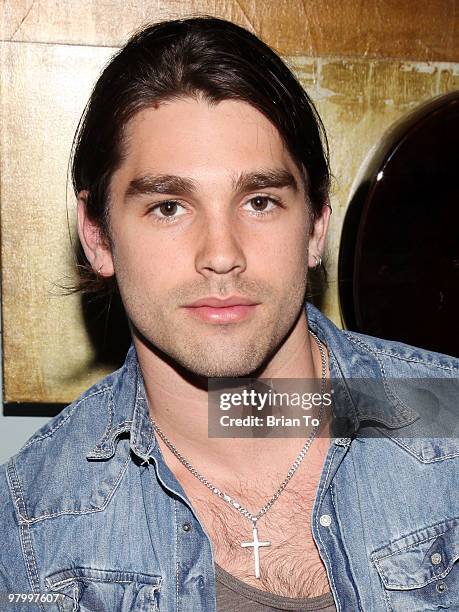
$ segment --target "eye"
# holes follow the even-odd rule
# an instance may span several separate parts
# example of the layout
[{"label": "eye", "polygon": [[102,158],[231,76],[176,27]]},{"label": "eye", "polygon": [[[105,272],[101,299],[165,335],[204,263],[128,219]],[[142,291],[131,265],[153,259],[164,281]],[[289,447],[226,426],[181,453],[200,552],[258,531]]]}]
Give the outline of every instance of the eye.
[{"label": "eye", "polygon": [[151,207],[149,212],[160,220],[163,221],[172,220],[186,213],[185,209],[179,202],[171,200],[172,201],[164,201],[157,204]]},{"label": "eye", "polygon": [[[253,214],[257,214],[262,215],[269,214],[275,210],[280,204],[277,200],[272,197],[263,195],[258,195],[251,198],[244,204],[243,208],[244,208]],[[250,207],[249,209],[246,207]]]}]

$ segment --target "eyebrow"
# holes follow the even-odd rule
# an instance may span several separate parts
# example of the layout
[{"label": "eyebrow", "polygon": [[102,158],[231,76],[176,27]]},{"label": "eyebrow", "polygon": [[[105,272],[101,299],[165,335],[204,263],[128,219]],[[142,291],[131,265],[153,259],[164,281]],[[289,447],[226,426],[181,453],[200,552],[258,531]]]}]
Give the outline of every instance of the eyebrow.
[{"label": "eyebrow", "polygon": [[244,192],[253,191],[258,189],[271,188],[290,188],[297,192],[298,188],[297,182],[292,173],[284,169],[271,169],[267,170],[262,170],[253,172],[243,173],[233,182],[233,187],[236,192]]},{"label": "eyebrow", "polygon": [[[183,196],[188,195],[197,191],[197,185],[195,181],[189,178],[166,174],[164,175],[147,175],[133,179],[129,184],[125,196],[127,198],[143,195],[166,194],[171,194]],[[269,169],[242,173],[238,177],[234,177],[232,183],[233,190],[236,192],[248,192],[268,188],[290,188],[297,192],[298,190],[298,185],[296,180],[292,173],[284,169]]]},{"label": "eyebrow", "polygon": [[196,183],[190,179],[173,175],[147,175],[133,179],[130,183],[126,191],[125,198],[141,195],[166,194],[185,195],[196,191]]}]

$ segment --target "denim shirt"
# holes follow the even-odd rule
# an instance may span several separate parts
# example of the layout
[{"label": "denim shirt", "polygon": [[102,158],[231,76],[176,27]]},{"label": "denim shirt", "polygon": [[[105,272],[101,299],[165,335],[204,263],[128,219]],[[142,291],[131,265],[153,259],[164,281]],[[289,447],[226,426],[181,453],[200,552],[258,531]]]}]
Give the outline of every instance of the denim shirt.
[{"label": "denim shirt", "polygon": [[[178,481],[163,460],[150,420],[144,385],[133,346],[123,367],[91,388],[38,431],[0,471],[0,599],[0,610],[122,611],[213,612],[216,608],[212,545]],[[457,398],[438,395],[427,411],[423,398],[433,395],[426,389],[394,384],[394,380],[418,379],[458,381],[459,360],[403,344],[339,330],[315,308],[307,304],[308,325],[329,348],[331,377],[337,382],[337,422],[345,423],[349,435],[331,437],[311,515],[312,534],[326,569],[337,611],[409,611],[459,610],[459,444],[455,420],[450,423],[451,430],[438,437],[423,437],[423,421],[432,423],[432,404],[439,414],[452,402],[457,412]],[[346,381],[356,378],[380,380],[383,395],[371,402],[364,393],[355,393]],[[7,604],[7,594],[34,594],[44,602]],[[379,431],[381,435],[360,435],[365,428]]]}]

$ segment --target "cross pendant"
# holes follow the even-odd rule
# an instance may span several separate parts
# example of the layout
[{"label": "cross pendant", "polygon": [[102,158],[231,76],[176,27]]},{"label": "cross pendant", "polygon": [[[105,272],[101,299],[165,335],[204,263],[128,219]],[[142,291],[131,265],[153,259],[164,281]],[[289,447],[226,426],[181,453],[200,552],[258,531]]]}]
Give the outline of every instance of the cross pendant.
[{"label": "cross pendant", "polygon": [[241,546],[245,548],[249,547],[253,547],[255,567],[255,577],[260,579],[260,566],[259,547],[266,547],[271,545],[270,541],[260,542],[258,539],[258,533],[257,528],[254,524],[253,531],[253,542],[242,542]]}]

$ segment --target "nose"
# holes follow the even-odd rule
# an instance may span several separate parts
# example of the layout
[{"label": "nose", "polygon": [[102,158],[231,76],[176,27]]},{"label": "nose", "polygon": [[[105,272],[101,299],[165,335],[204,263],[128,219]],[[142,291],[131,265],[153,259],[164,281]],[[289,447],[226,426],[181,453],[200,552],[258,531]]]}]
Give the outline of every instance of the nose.
[{"label": "nose", "polygon": [[237,235],[237,225],[232,217],[224,219],[220,216],[216,216],[211,219],[207,218],[200,233],[199,246],[196,255],[195,265],[198,272],[207,278],[210,278],[215,275],[223,275],[228,274],[235,277],[246,269],[246,259],[241,245]]}]

